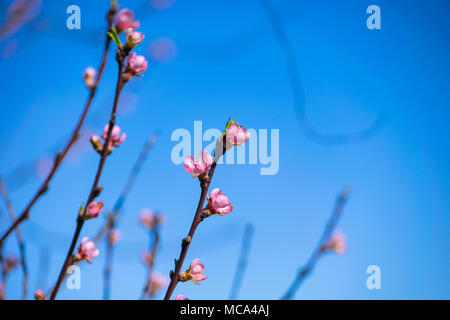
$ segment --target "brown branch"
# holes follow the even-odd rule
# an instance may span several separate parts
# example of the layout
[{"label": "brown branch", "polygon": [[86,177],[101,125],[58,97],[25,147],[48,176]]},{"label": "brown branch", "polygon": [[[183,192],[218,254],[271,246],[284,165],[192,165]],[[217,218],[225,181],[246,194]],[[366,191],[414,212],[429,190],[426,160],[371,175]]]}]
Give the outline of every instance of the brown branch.
[{"label": "brown branch", "polygon": [[206,199],[209,187],[217,165],[217,161],[224,155],[227,149],[226,144],[226,136],[225,133],[222,137],[222,141],[223,147],[222,151],[219,155],[215,155],[213,164],[212,164],[208,174],[205,176],[200,175],[199,177],[201,190],[201,193],[192,223],[187,237],[182,240],[181,250],[179,258],[176,263],[175,270],[170,272],[170,276],[171,280],[165,295],[164,300],[170,300],[170,298],[179,281],[179,277],[181,269],[185,259],[192,240],[196,230],[198,226],[203,220],[202,213],[203,205]]},{"label": "brown branch", "polygon": [[270,22],[276,39],[286,60],[286,67],[294,101],[294,105],[296,109],[297,117],[300,126],[307,138],[316,143],[324,145],[342,145],[367,141],[379,132],[386,122],[386,116],[382,115],[373,122],[370,126],[363,130],[351,133],[335,134],[324,134],[315,129],[311,123],[306,113],[303,88],[301,78],[298,70],[299,68],[294,49],[287,36],[280,15],[271,4],[270,0],[261,0],[264,8],[269,17]]},{"label": "brown branch", "polygon": [[325,228],[321,238],[316,248],[308,261],[305,266],[299,269],[296,277],[291,285],[287,291],[281,299],[284,300],[289,300],[293,298],[298,289],[305,279],[313,270],[316,264],[319,259],[326,251],[322,250],[323,246],[330,238],[334,230],[341,215],[344,206],[350,194],[350,190],[347,188],[342,191],[338,196],[335,206],[330,219],[327,224]]},{"label": "brown branch", "polygon": [[[22,300],[26,299],[28,287],[28,269],[26,261],[25,245],[19,228],[16,228],[15,231],[19,249],[20,258],[20,262],[22,267],[23,275],[23,281]],[[11,221],[14,221],[15,217],[14,209],[9,197],[6,187],[1,178],[0,179],[0,193],[2,196],[6,205]]]},{"label": "brown branch", "polygon": [[148,293],[151,299],[152,298],[151,291],[151,280],[153,272],[154,267],[154,263],[160,240],[158,220],[158,219],[157,215],[154,220],[155,224],[153,228],[150,233],[150,239],[154,239],[150,245],[150,249],[151,255],[148,266],[147,280],[146,280],[140,299],[143,300]]},{"label": "brown branch", "polygon": [[[98,71],[94,86],[90,90],[90,94],[80,117],[69,140],[63,150],[63,151],[57,153],[54,159],[53,165],[47,176],[33,197],[19,216],[12,224],[2,236],[0,239],[0,247],[5,240],[17,226],[28,218],[29,218],[29,213],[31,209],[40,197],[48,190],[50,182],[59,167],[71,148],[78,138],[80,130],[84,122],[96,92],[99,83],[102,77],[103,73],[105,67],[111,41],[109,37],[107,36],[102,59]],[[107,14],[108,32],[111,27],[116,9],[112,5]]]},{"label": "brown branch", "polygon": [[78,214],[75,232],[68,252],[54,289],[53,290],[50,299],[54,300],[61,284],[65,276],[67,268],[69,267],[72,261],[72,256],[85,220],[84,219],[88,206],[95,198],[99,194],[99,190],[98,186],[105,162],[110,150],[112,132],[115,124],[116,112],[121,91],[125,83],[123,77],[123,72],[124,60],[127,54],[120,47],[117,51],[116,59],[118,63],[118,75],[113,106],[109,122],[109,127],[101,156],[96,175],[84,208],[82,214]]},{"label": "brown branch", "polygon": [[253,237],[254,229],[253,225],[249,223],[245,228],[240,255],[232,287],[229,298],[229,300],[235,300],[237,297],[240,289],[244,274],[246,268],[248,263],[248,258],[252,237]]}]

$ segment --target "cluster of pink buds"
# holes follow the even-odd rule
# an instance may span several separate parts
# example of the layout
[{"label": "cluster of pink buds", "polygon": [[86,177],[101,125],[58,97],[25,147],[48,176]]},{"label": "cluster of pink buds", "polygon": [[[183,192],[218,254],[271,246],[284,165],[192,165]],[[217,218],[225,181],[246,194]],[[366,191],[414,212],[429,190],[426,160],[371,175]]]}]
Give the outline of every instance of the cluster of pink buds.
[{"label": "cluster of pink buds", "polygon": [[180,281],[184,282],[192,280],[194,283],[199,284],[197,283],[203,281],[208,278],[206,277],[208,276],[203,275],[204,270],[204,266],[205,265],[201,264],[200,259],[194,259],[188,269],[180,275]]},{"label": "cluster of pink buds", "polygon": [[151,274],[150,279],[150,297],[151,297],[155,296],[157,292],[163,288],[166,284],[167,282],[167,278],[156,272],[155,272]]},{"label": "cluster of pink buds", "polygon": [[119,33],[130,28],[136,29],[140,26],[140,22],[134,18],[134,12],[128,8],[124,8],[118,12],[115,22],[115,27],[118,33]]},{"label": "cluster of pink buds", "polygon": [[35,300],[45,300],[46,298],[44,293],[41,289],[37,289],[34,294]]},{"label": "cluster of pink buds", "polygon": [[99,254],[99,250],[95,247],[95,243],[92,241],[90,241],[88,237],[84,237],[81,241],[78,251],[74,256],[74,259],[77,261],[85,260],[90,263],[92,262],[90,260],[98,256]]},{"label": "cluster of pink buds", "polygon": [[193,174],[193,177],[197,177],[205,173],[206,173],[213,163],[213,159],[209,153],[205,150],[202,150],[199,154],[198,159],[196,159],[192,156],[187,156],[184,161],[184,167],[187,172]]},{"label": "cluster of pink buds", "polygon": [[191,300],[189,299],[186,297],[185,298],[185,294],[180,294],[176,296],[175,300]]},{"label": "cluster of pink buds", "polygon": [[204,209],[204,213],[208,216],[212,214],[217,214],[221,216],[225,215],[229,213],[233,210],[233,206],[230,201],[228,197],[218,188],[216,188],[211,191],[209,196],[208,197],[208,204],[205,210]]},{"label": "cluster of pink buds", "polygon": [[120,240],[122,236],[119,230],[117,229],[111,229],[108,234],[108,243],[112,246],[118,243]]},{"label": "cluster of pink buds", "polygon": [[88,204],[85,215],[84,214],[83,219],[87,220],[89,219],[98,217],[104,205],[103,201],[99,200],[100,201],[94,201]]},{"label": "cluster of pink buds", "polygon": [[346,238],[343,234],[339,232],[335,232],[332,236],[330,240],[323,245],[321,249],[322,252],[332,251],[336,253],[341,254],[345,253],[347,250]]},{"label": "cluster of pink buds", "polygon": [[89,89],[93,89],[95,85],[95,81],[96,71],[95,69],[91,67],[87,67],[84,71],[83,73],[83,77],[85,84]]},{"label": "cluster of pink buds", "polygon": [[[110,141],[108,147],[108,153],[109,155],[112,151],[112,147],[117,147],[126,140],[126,133],[121,133],[121,129],[119,126],[115,125],[112,130]],[[91,135],[90,141],[94,149],[100,154],[102,154],[104,146],[103,145],[100,139],[97,135],[93,135],[92,137]],[[106,124],[103,130],[103,135],[101,136],[105,141],[106,143],[107,136],[109,129],[109,124]]]},{"label": "cluster of pink buds", "polygon": [[142,209],[139,215],[139,220],[140,222],[146,229],[153,230],[158,226],[164,223],[166,219],[164,215],[155,213],[153,210],[149,209]]}]

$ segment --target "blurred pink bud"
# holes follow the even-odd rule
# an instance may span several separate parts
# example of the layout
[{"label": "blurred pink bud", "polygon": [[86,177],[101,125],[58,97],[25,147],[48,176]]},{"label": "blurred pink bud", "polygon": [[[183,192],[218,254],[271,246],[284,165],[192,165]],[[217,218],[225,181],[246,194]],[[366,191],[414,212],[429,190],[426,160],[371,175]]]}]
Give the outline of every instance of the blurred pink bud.
[{"label": "blurred pink bud", "polygon": [[167,281],[166,277],[165,277],[160,274],[156,272],[150,276],[150,296],[153,297],[160,289],[166,285]]},{"label": "blurred pink bud", "polygon": [[99,200],[100,201],[94,201],[90,203],[87,207],[84,219],[89,219],[98,217],[104,204],[103,201]]},{"label": "blurred pink bud", "polygon": [[92,89],[95,85],[95,81],[96,71],[95,69],[91,67],[87,67],[84,71],[83,76],[84,81],[86,85],[89,89]]},{"label": "blurred pink bud", "polygon": [[175,300],[191,300],[187,298],[186,299],[185,295],[186,294],[180,294],[176,296]]},{"label": "blurred pink bud", "polygon": [[249,138],[250,134],[244,126],[238,125],[236,121],[233,121],[230,126],[226,129],[226,137],[227,145],[240,145],[246,142]]},{"label": "blurred pink bud", "polygon": [[141,224],[145,227],[149,229],[153,229],[155,226],[155,216],[156,216],[153,210],[149,209],[142,209],[139,215],[139,220]]},{"label": "blurred pink bud", "polygon": [[216,188],[211,191],[211,192],[208,198],[208,203],[207,208],[211,213],[215,213],[221,215],[221,216],[225,215],[229,213],[233,210],[233,206],[231,204],[229,199],[226,195],[222,193],[221,189],[217,188]]},{"label": "blurred pink bud", "polygon": [[344,254],[347,250],[346,238],[343,234],[339,232],[335,232],[329,241],[323,245],[322,250],[323,251],[333,251],[339,254]]},{"label": "blurred pink bud", "polygon": [[91,262],[90,260],[98,256],[99,254],[99,250],[95,247],[95,243],[92,241],[90,241],[88,237],[84,237],[81,241],[77,254],[75,254],[75,259],[79,261],[81,260],[85,260],[90,263]]},{"label": "blurred pink bud", "polygon": [[128,28],[126,32],[126,44],[129,49],[130,49],[134,48],[137,44],[141,43],[144,39],[144,36],[141,32],[137,31],[136,31],[132,28]]},{"label": "blurred pink bud", "polygon": [[[121,128],[117,125],[115,125],[112,130],[111,136],[110,149],[111,147],[112,146],[117,147],[126,140],[126,133],[122,133],[122,136],[121,133]],[[104,126],[102,138],[106,141],[107,136],[109,129],[109,124],[108,124]]]},{"label": "blurred pink bud", "polygon": [[141,256],[141,257],[143,261],[146,265],[151,265],[153,261],[153,253],[150,251],[144,251]]},{"label": "blurred pink bud", "polygon": [[208,276],[203,275],[204,270],[204,266],[205,265],[201,264],[200,259],[194,259],[188,269],[181,276],[182,281],[187,281],[191,280],[195,283],[197,284],[202,281],[208,278],[206,277]]},{"label": "blurred pink bud", "polygon": [[140,55],[138,55],[134,52],[131,52],[127,57],[126,68],[126,72],[132,73],[130,74],[133,75],[138,75],[145,71],[146,71],[148,65],[147,61],[144,56]]},{"label": "blurred pink bud", "polygon": [[197,161],[193,156],[187,156],[184,161],[184,167],[187,172],[193,174],[194,177],[196,177],[203,173],[205,173],[209,168],[212,164],[214,160],[206,150],[202,150],[199,154]]},{"label": "blurred pink bud", "polygon": [[127,8],[125,8],[121,10],[117,14],[115,26],[118,33],[122,32],[122,31],[127,29],[130,28],[136,29],[140,26],[140,22],[138,20],[134,20],[134,12]]},{"label": "blurred pink bud", "polygon": [[35,292],[34,296],[36,300],[45,300],[45,296],[44,292],[40,289],[37,289]]},{"label": "blurred pink bud", "polygon": [[97,152],[101,154],[103,151],[103,146],[101,141],[98,135],[92,135],[90,139],[90,141],[93,147]]},{"label": "blurred pink bud", "polygon": [[111,246],[114,245],[119,242],[122,236],[119,230],[117,229],[111,229],[109,232],[108,237],[108,241]]}]

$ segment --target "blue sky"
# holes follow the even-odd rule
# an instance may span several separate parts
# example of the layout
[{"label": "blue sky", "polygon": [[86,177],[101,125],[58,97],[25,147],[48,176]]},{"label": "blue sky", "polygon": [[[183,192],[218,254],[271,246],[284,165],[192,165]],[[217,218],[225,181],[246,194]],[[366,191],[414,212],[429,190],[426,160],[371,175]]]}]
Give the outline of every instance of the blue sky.
[{"label": "blue sky", "polygon": [[[363,129],[384,114],[387,120],[381,131],[367,142],[341,146],[322,146],[308,139],[299,126],[288,81],[284,57],[274,37],[267,14],[258,0],[218,2],[203,1],[178,1],[165,11],[137,11],[146,39],[135,51],[149,57],[149,69],[141,79],[133,79],[124,89],[117,122],[128,135],[127,141],[108,159],[101,181],[105,205],[111,209],[145,140],[157,128],[162,132],[126,203],[120,222],[123,239],[116,247],[112,299],[138,299],[146,273],[139,256],[148,244],[147,235],[136,219],[142,207],[163,211],[169,219],[162,230],[162,247],[156,263],[156,270],[167,275],[179,253],[180,240],[187,234],[199,196],[199,184],[169,158],[175,144],[170,138],[174,129],[183,128],[193,132],[194,121],[202,120],[204,129],[223,128],[229,115],[250,129],[280,129],[280,167],[277,175],[260,176],[261,165],[219,165],[212,184],[228,194],[235,208],[228,216],[208,218],[198,229],[186,260],[202,258],[209,278],[199,286],[189,283],[180,284],[174,294],[184,293],[192,299],[224,299],[228,297],[246,222],[256,226],[249,263],[239,297],[251,299],[279,299],[315,246],[332,209],[338,192],[349,184],[354,189],[338,228],[348,236],[348,254],[326,256],[297,293],[296,299],[450,299],[449,274],[449,148],[450,144],[449,113],[449,4],[445,1],[277,1],[275,7],[281,16],[298,61],[307,115],[317,130],[326,133],[343,133]],[[34,164],[26,173],[26,183],[20,184],[12,173],[19,165],[48,157],[67,139],[88,95],[80,76],[87,65],[97,66],[103,45],[101,33],[109,1],[43,1],[39,32],[33,23],[0,42],[1,52],[9,44],[18,47],[14,55],[0,59],[2,97],[0,135],[0,174],[4,175],[17,211],[22,210],[40,183]],[[65,162],[56,175],[47,194],[34,206],[31,219],[23,224],[31,275],[30,286],[33,292],[44,281],[48,287],[56,280],[72,235],[79,204],[87,198],[99,158],[91,149],[80,146]],[[100,132],[108,118],[116,76],[115,60],[111,52],[104,77],[85,125],[89,132]],[[104,257],[101,253],[92,265],[82,267],[82,290],[61,290],[59,299],[101,299]],[[176,56],[169,64],[151,60],[147,48],[153,40],[167,36],[177,45]],[[82,16],[82,30],[68,30],[65,25],[66,7],[78,3]],[[381,7],[382,30],[366,29],[366,8],[373,3]],[[381,290],[366,289],[366,267],[375,264],[381,267]],[[8,280],[9,296],[19,298],[21,275],[17,269]],[[104,219],[89,220],[81,234],[92,236]],[[48,255],[49,270],[43,275],[38,263],[44,249]],[[121,1],[121,7],[136,8],[142,1]],[[10,225],[2,206],[0,230]],[[15,238],[7,241],[6,252],[16,252]]]}]

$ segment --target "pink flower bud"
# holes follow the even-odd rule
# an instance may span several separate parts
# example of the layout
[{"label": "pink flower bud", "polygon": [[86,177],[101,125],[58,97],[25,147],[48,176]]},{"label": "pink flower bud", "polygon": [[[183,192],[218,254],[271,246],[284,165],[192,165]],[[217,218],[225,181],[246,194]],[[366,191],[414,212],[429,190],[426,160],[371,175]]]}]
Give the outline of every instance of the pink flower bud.
[{"label": "pink flower bud", "polygon": [[133,30],[135,29],[129,28],[128,28],[126,32],[126,44],[129,49],[130,49],[134,48],[137,44],[141,43],[144,39],[144,35],[140,32]]},{"label": "pink flower bud", "polygon": [[196,177],[203,173],[207,172],[214,160],[206,150],[202,150],[199,154],[199,156],[197,160],[192,156],[187,156],[184,161],[184,167],[187,172],[193,174],[194,177]]},{"label": "pink flower bud", "polygon": [[95,150],[99,153],[101,154],[103,151],[103,147],[102,143],[100,139],[97,135],[93,135],[92,137],[91,135],[90,141],[94,149]]},{"label": "pink flower bud", "polygon": [[120,10],[117,15],[115,25],[117,32],[119,33],[126,29],[131,28],[135,29],[139,27],[140,26],[140,22],[138,20],[134,20],[134,12],[127,8],[123,8],[125,9]]},{"label": "pink flower bud", "polygon": [[208,276],[203,275],[204,269],[204,265],[200,263],[200,259],[194,259],[188,269],[181,276],[182,281],[187,281],[191,280],[195,283],[197,284],[202,281],[208,278],[206,277]]},{"label": "pink flower bud", "polygon": [[138,75],[145,71],[146,70],[148,65],[147,61],[144,56],[140,55],[138,55],[134,52],[131,52],[127,57],[126,72],[128,72],[132,75]]},{"label": "pink flower bud", "polygon": [[187,298],[186,299],[185,295],[186,294],[180,294],[176,296],[175,300],[191,300]]},{"label": "pink flower bud", "polygon": [[330,240],[322,246],[322,251],[333,251],[339,254],[342,254],[346,252],[347,248],[346,240],[345,236],[341,233],[339,232],[335,232],[332,236]]},{"label": "pink flower bud", "polygon": [[155,226],[155,219],[156,215],[153,210],[149,209],[142,209],[139,215],[139,220],[142,225],[146,228],[150,229],[151,231]]},{"label": "pink flower bud", "polygon": [[95,247],[95,243],[92,241],[90,241],[88,237],[84,237],[81,241],[77,254],[75,254],[74,258],[79,261],[81,260],[85,260],[90,263],[92,261],[89,261],[99,255],[99,250]]},{"label": "pink flower bud", "polygon": [[95,201],[90,203],[87,207],[86,212],[84,218],[85,220],[98,217],[104,204],[103,205],[103,201],[99,200],[100,201]]},{"label": "pink flower bud", "polygon": [[[109,149],[111,149],[111,146],[117,147],[126,140],[126,133],[121,133],[121,129],[119,126],[115,125],[112,130],[111,137],[110,146],[109,144]],[[104,126],[102,138],[106,141],[107,136],[109,129],[109,124],[108,124]]]},{"label": "pink flower bud", "polygon": [[95,85],[95,81],[96,71],[95,69],[91,67],[87,67],[84,71],[83,74],[83,78],[86,85],[89,89],[92,89]]},{"label": "pink flower bud", "polygon": [[229,213],[233,210],[233,206],[231,204],[229,199],[226,195],[222,193],[221,189],[217,188],[216,188],[211,191],[211,192],[208,198],[208,202],[207,209],[213,214],[218,214],[222,216],[227,214]]},{"label": "pink flower bud", "polygon": [[41,289],[37,289],[35,292],[34,296],[36,300],[45,300],[45,298],[46,298],[44,293]]},{"label": "pink flower bud", "polygon": [[152,297],[162,288],[166,285],[167,281],[166,277],[165,277],[160,274],[156,272],[154,272],[150,277],[150,297]]},{"label": "pink flower bud", "polygon": [[153,262],[153,253],[150,251],[144,251],[141,255],[141,257],[143,261],[146,265],[151,265]]},{"label": "pink flower bud", "polygon": [[117,229],[111,229],[109,232],[108,237],[108,241],[111,246],[116,244],[121,238],[122,237],[120,231]]},{"label": "pink flower bud", "polygon": [[243,126],[238,125],[236,121],[233,121],[230,126],[226,129],[226,138],[227,146],[232,145],[240,145],[244,143],[248,140],[250,135],[246,128]]}]

